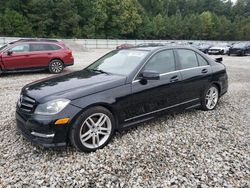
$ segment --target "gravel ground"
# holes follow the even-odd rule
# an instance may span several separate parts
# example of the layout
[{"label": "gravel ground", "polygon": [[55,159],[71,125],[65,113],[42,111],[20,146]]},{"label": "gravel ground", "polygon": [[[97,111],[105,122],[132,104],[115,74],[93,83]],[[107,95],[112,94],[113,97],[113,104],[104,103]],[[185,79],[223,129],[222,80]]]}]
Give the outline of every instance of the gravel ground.
[{"label": "gravel ground", "polygon": [[[132,129],[118,133],[107,147],[94,153],[79,153],[73,147],[60,150],[47,150],[34,146],[27,141],[16,131],[14,114],[15,110],[15,104],[19,96],[20,89],[27,83],[50,75],[46,73],[13,74],[0,77],[0,187],[110,187],[250,187],[250,133],[249,129],[250,123],[250,57],[229,57],[225,56],[224,61],[228,71],[230,84],[229,91],[221,100],[216,110],[209,112],[195,110],[159,118]],[[65,70],[67,72],[80,69],[109,50],[94,50],[75,53],[76,65]]]}]

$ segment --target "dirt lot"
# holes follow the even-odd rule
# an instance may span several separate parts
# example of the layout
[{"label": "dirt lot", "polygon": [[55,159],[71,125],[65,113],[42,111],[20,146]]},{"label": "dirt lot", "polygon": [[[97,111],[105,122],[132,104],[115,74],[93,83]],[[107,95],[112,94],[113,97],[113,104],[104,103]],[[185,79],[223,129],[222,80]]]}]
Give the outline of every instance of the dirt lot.
[{"label": "dirt lot", "polygon": [[[17,133],[15,126],[15,105],[22,87],[28,83],[51,75],[45,72],[2,75],[0,79],[0,187],[36,187],[40,186],[61,187],[71,186],[80,187],[171,187],[187,186],[194,187],[250,187],[250,73],[250,56],[244,57],[232,57],[224,56],[224,63],[227,67],[230,82],[229,91],[221,100],[216,110],[209,112],[195,110],[174,115],[163,117],[146,123],[142,126],[118,133],[107,147],[94,153],[80,153],[72,148],[67,148],[60,151],[42,149],[32,145]],[[109,50],[92,50],[90,51],[78,52],[74,53],[76,61],[75,66],[67,68],[64,73],[82,69]]]}]

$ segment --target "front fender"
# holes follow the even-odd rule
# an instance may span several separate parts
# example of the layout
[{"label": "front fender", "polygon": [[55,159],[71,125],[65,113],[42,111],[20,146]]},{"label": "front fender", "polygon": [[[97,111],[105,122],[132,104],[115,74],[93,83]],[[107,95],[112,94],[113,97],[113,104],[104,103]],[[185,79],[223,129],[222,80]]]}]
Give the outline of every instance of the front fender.
[{"label": "front fender", "polygon": [[126,109],[125,108],[127,99],[128,99],[131,94],[131,84],[127,84],[122,86],[121,86],[104,91],[93,94],[76,99],[71,101],[71,104],[78,107],[82,109],[81,113],[82,112],[87,109],[93,106],[101,106],[105,107],[110,110],[113,114],[118,120],[119,121],[121,119],[122,115]]}]

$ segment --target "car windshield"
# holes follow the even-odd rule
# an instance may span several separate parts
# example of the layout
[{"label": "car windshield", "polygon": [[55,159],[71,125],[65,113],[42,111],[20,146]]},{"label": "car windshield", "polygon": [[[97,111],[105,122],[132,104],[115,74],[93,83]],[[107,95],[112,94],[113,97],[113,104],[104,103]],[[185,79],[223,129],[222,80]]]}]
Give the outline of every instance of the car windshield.
[{"label": "car windshield", "polygon": [[221,43],[221,44],[216,45],[216,47],[228,47],[230,45],[228,44]]},{"label": "car windshield", "polygon": [[1,51],[7,47],[7,45],[2,45],[4,46],[0,46],[0,51]]},{"label": "car windshield", "polygon": [[138,66],[145,56],[149,53],[148,51],[134,50],[122,50],[118,51],[113,51],[104,56],[88,67],[87,66],[87,70],[96,71],[104,73],[118,74],[123,75],[128,75]]},{"label": "car windshield", "polygon": [[247,46],[247,43],[236,43],[238,44],[234,44],[233,47],[236,48],[241,48]]},{"label": "car windshield", "polygon": [[208,48],[212,45],[206,44],[202,44],[200,45],[199,46],[199,47],[204,48]]}]

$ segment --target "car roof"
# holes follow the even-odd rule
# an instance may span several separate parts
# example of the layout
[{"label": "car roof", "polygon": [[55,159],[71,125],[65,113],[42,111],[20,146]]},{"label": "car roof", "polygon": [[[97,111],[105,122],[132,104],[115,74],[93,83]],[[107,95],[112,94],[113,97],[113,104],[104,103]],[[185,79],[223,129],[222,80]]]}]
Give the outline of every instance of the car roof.
[{"label": "car roof", "polygon": [[20,40],[13,41],[8,44],[13,44],[25,42],[44,42],[47,43],[45,42],[54,43],[61,43],[57,40],[49,39],[18,39]]},{"label": "car roof", "polygon": [[198,50],[192,47],[186,46],[173,45],[175,46],[171,45],[165,45],[165,46],[149,47],[134,47],[127,49],[130,50],[134,50],[132,49],[136,50],[149,51],[153,52],[154,51],[155,51],[167,49],[181,49],[179,48],[184,49],[188,49],[197,51]]}]

